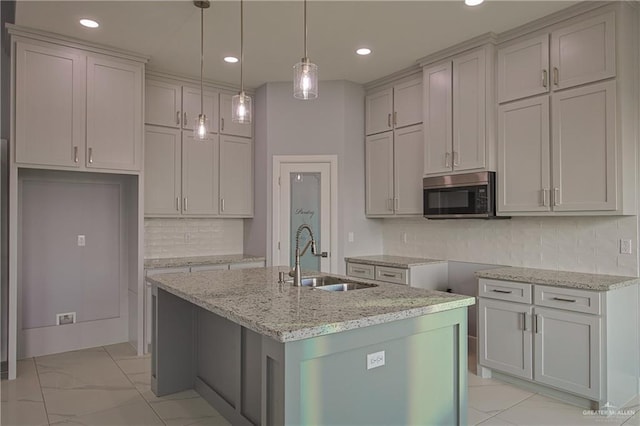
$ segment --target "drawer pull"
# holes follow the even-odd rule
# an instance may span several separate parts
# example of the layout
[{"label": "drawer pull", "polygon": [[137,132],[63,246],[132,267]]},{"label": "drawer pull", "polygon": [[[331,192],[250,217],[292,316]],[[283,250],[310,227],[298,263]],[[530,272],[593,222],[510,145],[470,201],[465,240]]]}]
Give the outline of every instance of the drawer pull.
[{"label": "drawer pull", "polygon": [[568,302],[574,303],[578,300],[572,299],[563,298],[557,297],[553,297],[552,299],[557,301]]},{"label": "drawer pull", "polygon": [[352,272],[356,273],[360,273],[364,274],[368,272],[365,270],[356,269],[352,269]]},{"label": "drawer pull", "polygon": [[494,289],[491,291],[498,293],[507,294],[511,294],[512,292],[513,291],[502,290]]},{"label": "drawer pull", "polygon": [[382,273],[381,275],[386,277],[395,278],[398,276],[394,274],[385,273]]}]

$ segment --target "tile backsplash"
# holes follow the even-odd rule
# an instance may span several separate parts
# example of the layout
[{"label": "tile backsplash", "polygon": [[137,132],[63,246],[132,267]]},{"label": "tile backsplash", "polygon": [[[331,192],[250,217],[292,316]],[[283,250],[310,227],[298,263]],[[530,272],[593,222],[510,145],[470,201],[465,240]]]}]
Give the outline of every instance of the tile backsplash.
[{"label": "tile backsplash", "polygon": [[145,258],[155,258],[201,256],[243,253],[243,219],[187,219],[183,218],[163,219],[144,219],[145,237]]},{"label": "tile backsplash", "polygon": [[[542,218],[520,217],[502,220],[447,220],[433,221],[420,218],[385,220],[383,227],[383,242],[385,254],[445,259],[449,260],[580,272],[634,276],[638,276],[638,246],[637,237],[638,225],[637,216],[593,217],[546,217]],[[632,254],[620,254],[620,239],[632,240]]]}]

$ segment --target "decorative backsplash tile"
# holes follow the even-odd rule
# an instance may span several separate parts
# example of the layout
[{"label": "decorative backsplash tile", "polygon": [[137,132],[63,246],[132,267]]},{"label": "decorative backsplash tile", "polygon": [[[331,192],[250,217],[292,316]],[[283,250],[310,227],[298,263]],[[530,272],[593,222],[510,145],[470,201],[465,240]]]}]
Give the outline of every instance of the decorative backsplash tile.
[{"label": "decorative backsplash tile", "polygon": [[[638,276],[638,224],[636,216],[607,217],[545,217],[541,218],[517,217],[507,220],[449,220],[433,221],[420,218],[384,220],[383,240],[384,254],[448,259],[448,260],[582,272],[634,276]],[[632,239],[633,254],[619,254],[619,239]],[[403,242],[403,233],[406,233],[406,243]]]},{"label": "decorative backsplash tile", "polygon": [[197,256],[202,256],[239,253],[243,253],[243,219],[192,219],[176,218],[158,219],[154,218],[144,220],[145,234],[145,258],[155,258]]}]

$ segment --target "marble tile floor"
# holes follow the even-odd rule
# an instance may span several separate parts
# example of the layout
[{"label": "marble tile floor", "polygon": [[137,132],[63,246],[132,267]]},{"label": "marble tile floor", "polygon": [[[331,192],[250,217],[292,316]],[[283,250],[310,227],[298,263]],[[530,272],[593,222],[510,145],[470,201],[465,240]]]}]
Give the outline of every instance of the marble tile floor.
[{"label": "marble tile floor", "polygon": [[[126,343],[22,360],[18,364],[18,378],[14,381],[2,380],[0,424],[4,426],[49,425],[85,425],[114,426],[125,425],[211,426],[230,425],[193,390],[159,398],[150,391],[150,356],[137,357],[132,347]],[[474,374],[475,360],[470,356],[468,425],[498,426],[523,425],[541,426],[602,425],[640,426],[640,400],[633,401],[620,414],[606,417],[583,414],[583,409],[537,394],[532,393],[494,379],[482,379]]]}]

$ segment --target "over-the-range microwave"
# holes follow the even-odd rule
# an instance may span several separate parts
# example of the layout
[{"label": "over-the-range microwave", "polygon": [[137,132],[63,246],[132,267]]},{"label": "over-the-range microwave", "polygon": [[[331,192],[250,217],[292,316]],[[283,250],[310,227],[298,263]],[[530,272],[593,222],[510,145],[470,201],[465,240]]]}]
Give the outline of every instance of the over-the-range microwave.
[{"label": "over-the-range microwave", "polygon": [[423,178],[423,205],[424,217],[430,219],[459,219],[469,218],[492,219],[497,218],[496,213],[496,189],[495,172],[481,172],[432,177]]}]

